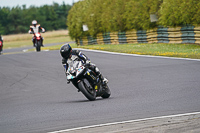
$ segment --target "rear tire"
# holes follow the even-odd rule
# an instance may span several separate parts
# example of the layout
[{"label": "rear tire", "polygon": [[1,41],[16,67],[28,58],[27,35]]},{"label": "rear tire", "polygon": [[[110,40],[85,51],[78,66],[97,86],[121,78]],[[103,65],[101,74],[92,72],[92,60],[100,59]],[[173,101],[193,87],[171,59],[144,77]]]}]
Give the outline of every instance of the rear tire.
[{"label": "rear tire", "polygon": [[79,89],[85,96],[88,100],[93,101],[96,99],[96,90],[92,87],[87,79],[84,79],[78,83],[78,87]]},{"label": "rear tire", "polygon": [[104,98],[109,98],[111,94],[111,92],[107,84],[106,87],[103,89],[105,89],[105,93],[100,97]]}]

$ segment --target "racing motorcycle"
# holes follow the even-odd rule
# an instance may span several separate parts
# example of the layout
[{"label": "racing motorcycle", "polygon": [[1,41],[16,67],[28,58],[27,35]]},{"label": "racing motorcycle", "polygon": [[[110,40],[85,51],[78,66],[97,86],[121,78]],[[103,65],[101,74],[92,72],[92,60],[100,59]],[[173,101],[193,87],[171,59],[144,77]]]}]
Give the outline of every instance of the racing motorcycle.
[{"label": "racing motorcycle", "polygon": [[0,55],[3,49],[3,44],[1,40],[0,41]]},{"label": "racing motorcycle", "polygon": [[107,84],[105,83],[103,84],[99,77],[99,76],[96,75],[95,72],[90,69],[84,64],[83,65],[82,61],[74,61],[74,63],[69,65],[67,72],[67,78],[69,82],[70,80],[73,84],[78,90],[79,91],[81,91],[88,100],[92,101],[96,100],[96,97],[109,98],[111,94],[110,90]]},{"label": "racing motorcycle", "polygon": [[37,52],[41,51],[42,42],[42,38],[40,33],[34,33],[34,40],[35,40],[34,45],[36,48],[36,50]]}]

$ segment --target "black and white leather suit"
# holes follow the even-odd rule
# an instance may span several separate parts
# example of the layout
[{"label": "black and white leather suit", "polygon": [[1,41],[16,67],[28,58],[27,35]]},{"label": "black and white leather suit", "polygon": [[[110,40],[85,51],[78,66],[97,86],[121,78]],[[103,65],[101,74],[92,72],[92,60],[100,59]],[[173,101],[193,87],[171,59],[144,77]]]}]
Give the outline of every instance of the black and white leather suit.
[{"label": "black and white leather suit", "polygon": [[[71,57],[67,59],[63,58],[62,61],[63,67],[65,68],[66,76],[68,73],[67,74],[68,66],[75,61],[81,61],[90,69],[96,73],[96,75],[98,75],[102,81],[103,79],[103,77],[99,70],[96,66],[95,64],[91,63],[90,64],[90,59],[80,51],[78,50],[72,50],[72,55]],[[72,82],[76,87],[77,87],[77,84]],[[68,82],[69,84],[69,81]]]}]

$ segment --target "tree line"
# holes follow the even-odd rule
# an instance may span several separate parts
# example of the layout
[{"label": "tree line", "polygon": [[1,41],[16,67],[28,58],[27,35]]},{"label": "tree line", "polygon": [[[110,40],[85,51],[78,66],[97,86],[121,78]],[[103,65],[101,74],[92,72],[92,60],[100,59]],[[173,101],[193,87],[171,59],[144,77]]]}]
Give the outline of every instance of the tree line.
[{"label": "tree line", "polygon": [[[74,5],[69,12],[68,19],[67,23],[70,36],[75,39],[78,39],[83,36],[89,35],[95,37],[98,33],[126,31],[134,29],[137,30],[146,30],[154,28],[158,26],[181,26],[190,24],[195,25],[200,24],[200,0],[83,0],[85,1],[80,1],[74,4]],[[157,22],[150,22],[150,14],[153,14],[157,16],[158,20]],[[87,25],[89,31],[83,31],[83,25]]]},{"label": "tree line", "polygon": [[67,4],[67,6],[63,1],[63,3],[59,5],[59,4],[54,2],[52,5],[44,5],[39,7],[33,6],[29,6],[31,7],[27,8],[26,5],[13,7],[12,8],[8,7],[0,7],[0,33],[5,35],[10,34],[23,33],[27,33],[30,27],[32,20],[37,20],[38,24],[39,24],[46,29],[46,31],[56,30],[61,29],[66,29],[67,27],[66,22],[68,13],[72,6]]}]

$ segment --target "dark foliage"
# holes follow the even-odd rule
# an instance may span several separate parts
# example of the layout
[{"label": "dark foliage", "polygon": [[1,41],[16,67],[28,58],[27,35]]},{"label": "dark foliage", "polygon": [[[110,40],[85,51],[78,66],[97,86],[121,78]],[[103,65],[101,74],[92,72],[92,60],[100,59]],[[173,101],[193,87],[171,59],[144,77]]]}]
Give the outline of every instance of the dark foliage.
[{"label": "dark foliage", "polygon": [[66,5],[63,1],[63,4],[59,5],[58,3],[54,3],[51,5],[46,5],[38,7],[32,6],[31,6],[28,8],[26,8],[26,5],[21,6],[23,7],[17,6],[12,8],[6,7],[0,7],[0,33],[5,35],[10,34],[23,33],[27,33],[30,27],[32,20],[37,20],[38,24],[39,24],[46,29],[46,31],[56,30],[61,29],[65,29],[67,28],[67,24],[66,26],[68,12],[71,8],[71,5]]}]

